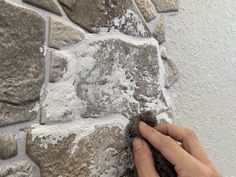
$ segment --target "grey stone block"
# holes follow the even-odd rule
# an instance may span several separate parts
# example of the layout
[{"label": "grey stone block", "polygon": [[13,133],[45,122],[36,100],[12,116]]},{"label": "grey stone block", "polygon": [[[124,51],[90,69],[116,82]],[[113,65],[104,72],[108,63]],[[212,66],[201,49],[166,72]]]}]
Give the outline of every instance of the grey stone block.
[{"label": "grey stone block", "polygon": [[44,57],[42,51],[41,52],[44,42],[45,22],[41,16],[32,11],[17,7],[8,3],[3,0],[0,0],[0,51],[1,54],[0,59],[0,110],[0,126],[30,120],[34,118],[36,114],[36,110],[33,110],[39,98],[41,88],[44,81]]},{"label": "grey stone block", "polygon": [[23,0],[23,2],[30,4],[43,9],[56,14],[59,15],[61,15],[61,13],[55,2],[52,0]]},{"label": "grey stone block", "polygon": [[6,159],[14,156],[17,155],[17,148],[18,150],[16,136],[14,135],[0,135],[0,159]]},{"label": "grey stone block", "polygon": [[118,0],[78,0],[76,1],[72,0],[68,1],[64,0],[59,0],[65,12],[70,19],[88,31],[92,33],[98,33],[101,31],[105,32],[114,31],[119,31],[123,33],[128,35],[139,36],[152,36],[147,27],[140,17],[132,1],[128,0],[116,1]]}]

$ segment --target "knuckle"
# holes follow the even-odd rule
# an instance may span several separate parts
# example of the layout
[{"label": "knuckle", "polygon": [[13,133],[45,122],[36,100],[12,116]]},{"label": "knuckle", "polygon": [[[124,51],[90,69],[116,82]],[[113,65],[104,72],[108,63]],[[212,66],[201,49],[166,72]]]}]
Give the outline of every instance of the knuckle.
[{"label": "knuckle", "polygon": [[162,136],[160,140],[160,142],[161,148],[165,148],[169,146],[170,144],[171,142],[172,144],[172,139],[168,136]]},{"label": "knuckle", "polygon": [[139,154],[139,153],[143,151],[141,148],[134,148],[132,149],[134,156],[135,156]]}]

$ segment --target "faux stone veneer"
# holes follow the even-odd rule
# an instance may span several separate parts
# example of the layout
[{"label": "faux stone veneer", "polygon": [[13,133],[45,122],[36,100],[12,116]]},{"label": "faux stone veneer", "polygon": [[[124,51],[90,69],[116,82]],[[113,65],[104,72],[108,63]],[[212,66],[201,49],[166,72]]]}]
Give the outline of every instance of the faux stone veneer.
[{"label": "faux stone veneer", "polygon": [[85,29],[90,32],[97,33],[101,31],[103,27],[107,32],[114,31],[119,31],[123,33],[128,35],[141,36],[150,36],[150,32],[146,25],[142,20],[137,12],[137,10],[134,5],[132,1],[128,0],[95,0],[97,1],[91,0],[69,0],[71,1],[63,0],[59,0],[63,8],[70,19]]},{"label": "faux stone veneer", "polygon": [[44,57],[42,51],[45,39],[44,40],[45,32],[45,22],[43,18],[34,12],[26,9],[16,7],[2,0],[0,0],[0,54],[1,52],[0,61],[0,126],[19,122],[32,120],[36,115],[38,105],[37,101],[39,100],[40,92],[44,79]]},{"label": "faux stone veneer", "polygon": [[135,45],[136,41],[130,42],[135,39],[132,39],[125,41],[120,40],[118,36],[117,39],[99,40],[90,44],[88,48],[93,47],[98,48],[92,55],[88,56],[78,50],[77,55],[81,60],[91,58],[95,59],[94,65],[90,68],[86,68],[82,69],[77,81],[76,90],[77,95],[86,107],[82,117],[97,117],[120,113],[128,117],[137,113],[150,109],[155,111],[158,113],[161,109],[165,109],[164,103],[158,99],[161,89],[158,81],[160,76],[157,43],[151,44],[151,41],[142,41],[139,45]]},{"label": "faux stone veneer", "polygon": [[126,155],[124,138],[123,136],[125,127],[128,121],[126,118],[120,115],[116,115],[108,117],[102,118],[100,120],[88,119],[83,119],[69,123],[58,125],[54,125],[38,126],[27,134],[27,152],[32,159],[42,168],[42,177],[53,177],[61,175],[67,177],[77,176],[81,177],[90,176],[120,176],[125,173],[126,169],[128,168]]},{"label": "faux stone veneer", "polygon": [[[161,16],[158,12],[174,11],[178,10],[178,1],[141,0],[132,1],[128,0],[96,0],[60,0],[56,1],[34,0],[26,0],[10,3],[6,0],[0,0],[0,104],[0,126],[10,126],[7,134],[3,133],[0,137],[0,164],[4,163],[5,165],[0,167],[0,176],[17,176],[38,177],[37,164],[41,172],[42,177],[86,177],[112,177],[128,177],[133,176],[132,171],[133,163],[124,140],[124,131],[130,117],[146,110],[152,110],[160,123],[173,122],[173,113],[165,92],[165,88],[170,87],[177,77],[178,71],[173,62],[159,51],[165,41],[164,15]],[[34,119],[38,115],[38,124],[30,125],[30,128],[24,128],[25,132],[18,133],[17,126],[25,127],[26,123],[16,124]],[[35,164],[19,159],[27,159],[22,151],[22,147],[18,148],[19,142],[26,138],[26,152]],[[11,157],[15,163],[6,164]]]},{"label": "faux stone veneer", "polygon": [[133,114],[147,110],[152,110],[158,114],[168,109],[168,105],[165,103],[165,99],[161,98],[162,92],[161,83],[162,71],[158,64],[161,62],[158,45],[157,41],[148,39],[141,39],[120,35],[106,35],[104,36],[88,35],[85,39],[77,45],[68,49],[62,51],[57,55],[64,55],[67,60],[67,69],[61,78],[57,82],[49,84],[47,97],[43,105],[45,113],[41,120],[42,123],[47,124],[70,121],[84,117],[101,117],[119,113],[125,115],[127,118]]}]

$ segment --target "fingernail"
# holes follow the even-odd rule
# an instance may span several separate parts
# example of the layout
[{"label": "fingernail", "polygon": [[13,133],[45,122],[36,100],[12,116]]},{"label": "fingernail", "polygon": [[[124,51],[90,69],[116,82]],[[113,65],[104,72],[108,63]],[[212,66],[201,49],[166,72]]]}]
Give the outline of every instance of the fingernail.
[{"label": "fingernail", "polygon": [[140,121],[139,126],[139,128],[143,127],[143,128],[148,125],[142,121]]},{"label": "fingernail", "polygon": [[143,141],[139,138],[134,138],[133,141],[133,146],[134,150],[136,150],[141,149],[143,145]]}]

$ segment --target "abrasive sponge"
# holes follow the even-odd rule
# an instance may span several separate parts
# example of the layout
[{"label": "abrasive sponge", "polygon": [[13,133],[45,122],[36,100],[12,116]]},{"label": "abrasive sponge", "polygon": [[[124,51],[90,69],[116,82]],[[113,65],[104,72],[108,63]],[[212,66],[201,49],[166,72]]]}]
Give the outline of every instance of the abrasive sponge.
[{"label": "abrasive sponge", "polygon": [[[151,111],[147,111],[147,112],[142,113],[132,117],[130,120],[130,122],[127,126],[126,128],[125,137],[127,141],[128,147],[130,148],[130,152],[132,152],[132,142],[133,138],[138,137],[142,138],[142,137],[139,132],[138,125],[140,121],[142,121],[152,127],[159,125],[155,116]],[[155,167],[160,177],[177,177],[177,175],[173,165],[165,159],[165,157],[157,150],[151,145],[149,144],[150,145],[154,160]],[[134,176],[136,177],[137,175],[136,170],[134,170],[133,175]]]}]

